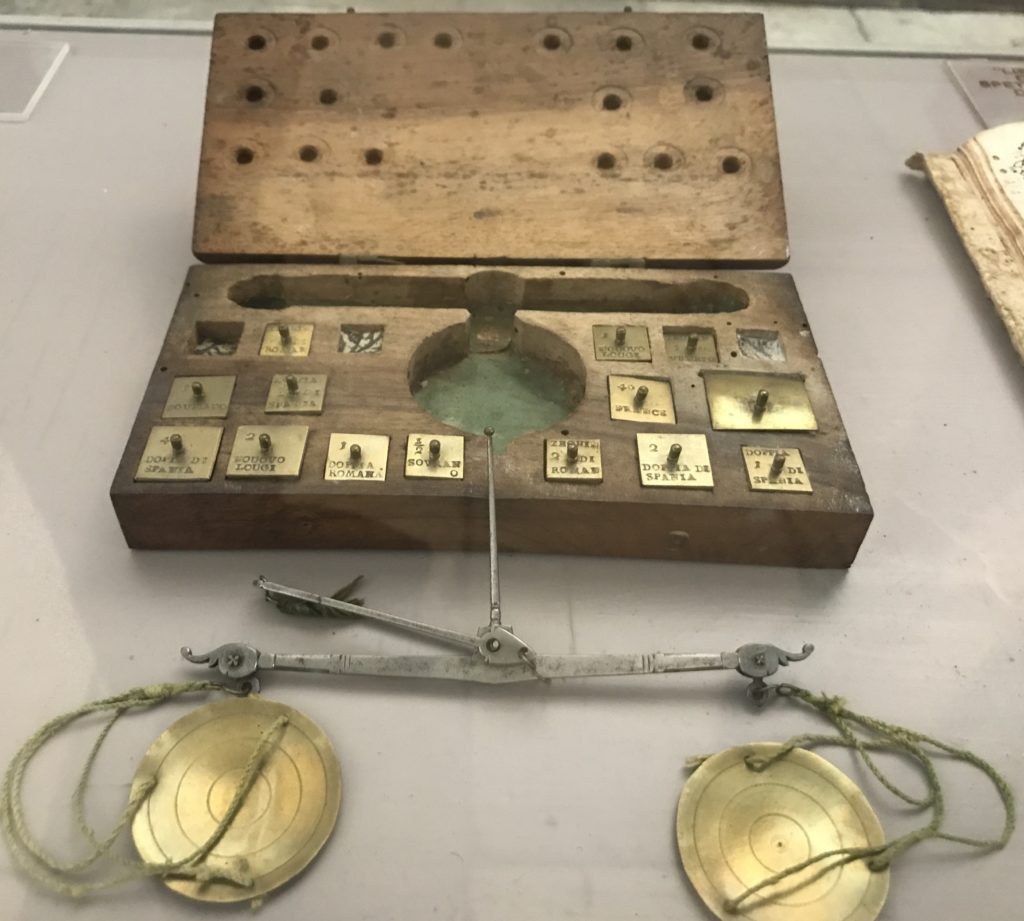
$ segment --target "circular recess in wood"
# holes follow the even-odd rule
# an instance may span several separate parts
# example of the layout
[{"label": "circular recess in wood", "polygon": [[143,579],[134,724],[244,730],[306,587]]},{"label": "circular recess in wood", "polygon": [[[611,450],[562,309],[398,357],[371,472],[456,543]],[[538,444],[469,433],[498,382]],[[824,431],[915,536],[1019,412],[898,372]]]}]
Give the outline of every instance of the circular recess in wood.
[{"label": "circular recess in wood", "polygon": [[550,27],[537,34],[536,41],[536,46],[540,52],[547,54],[558,52],[566,52],[571,48],[573,43],[570,34],[562,28]]},{"label": "circular recess in wood", "polygon": [[617,56],[622,56],[641,51],[644,46],[643,36],[638,32],[632,29],[618,28],[607,33],[599,39],[600,48],[610,54]]},{"label": "circular recess in wood", "polygon": [[587,371],[577,350],[560,336],[543,327],[517,319],[514,306],[503,307],[498,303],[472,308],[469,320],[428,336],[414,352],[407,372],[410,390],[420,407],[440,422],[469,433],[480,433],[489,426],[495,429],[495,442],[499,451],[520,435],[553,427],[570,415],[583,399]]},{"label": "circular recess in wood", "polygon": [[690,101],[702,104],[721,101],[725,94],[725,88],[719,81],[708,77],[698,76],[689,81],[685,87],[685,94]]},{"label": "circular recess in wood", "polygon": [[644,155],[644,164],[646,168],[661,173],[666,173],[677,170],[683,165],[684,155],[679,148],[666,144],[658,144],[648,149]]},{"label": "circular recess in wood", "polygon": [[701,52],[714,52],[718,50],[721,45],[721,36],[715,30],[702,26],[692,30],[689,34],[689,39],[691,47],[695,50]]},{"label": "circular recess in wood", "polygon": [[406,40],[404,32],[398,27],[392,24],[387,24],[380,29],[374,40],[375,45],[382,50],[391,50],[399,47],[405,44]]}]

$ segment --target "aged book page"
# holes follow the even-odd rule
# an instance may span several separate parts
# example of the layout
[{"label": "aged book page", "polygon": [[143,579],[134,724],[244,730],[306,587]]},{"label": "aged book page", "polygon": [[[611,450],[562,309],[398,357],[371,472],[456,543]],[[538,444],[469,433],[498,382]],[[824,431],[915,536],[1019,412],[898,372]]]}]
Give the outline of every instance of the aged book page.
[{"label": "aged book page", "polygon": [[925,172],[936,187],[986,289],[1006,327],[1019,356],[1024,362],[1024,123],[1018,121],[979,133],[950,155],[916,154],[908,160],[908,166]]}]

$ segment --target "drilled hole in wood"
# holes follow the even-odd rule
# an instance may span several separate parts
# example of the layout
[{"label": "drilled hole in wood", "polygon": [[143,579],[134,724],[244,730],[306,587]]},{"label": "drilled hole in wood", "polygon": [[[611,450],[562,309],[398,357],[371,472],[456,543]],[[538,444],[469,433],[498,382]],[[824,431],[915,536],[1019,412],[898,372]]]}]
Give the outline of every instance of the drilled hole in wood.
[{"label": "drilled hole in wood", "polygon": [[256,51],[265,49],[267,42],[264,36],[257,34],[253,34],[248,39],[247,45],[249,49]]},{"label": "drilled hole in wood", "polygon": [[597,167],[602,170],[612,170],[616,165],[616,158],[612,153],[604,152],[599,154],[596,160]]},{"label": "drilled hole in wood", "polygon": [[703,84],[695,87],[694,94],[696,99],[701,102],[712,101],[714,94],[714,89],[709,85]]},{"label": "drilled hole in wood", "polygon": [[452,37],[449,33],[441,32],[434,35],[434,44],[437,48],[444,49],[448,49],[452,47],[453,43]]},{"label": "drilled hole in wood", "polygon": [[621,35],[616,38],[615,44],[615,48],[620,51],[626,52],[631,50],[633,46],[633,41],[631,37],[627,35]]},{"label": "drilled hole in wood", "polygon": [[562,43],[561,37],[554,33],[547,33],[542,40],[542,44],[545,49],[553,51],[557,50],[561,47]]},{"label": "drilled hole in wood", "polygon": [[623,103],[622,97],[614,93],[607,93],[602,100],[602,106],[605,110],[614,111],[619,109],[622,107]]},{"label": "drilled hole in wood", "polygon": [[391,31],[384,31],[379,34],[377,38],[377,42],[380,47],[387,49],[393,48],[396,44],[397,38],[396,34]]},{"label": "drilled hole in wood", "polygon": [[252,163],[255,155],[252,149],[248,147],[243,146],[237,148],[235,151],[235,159],[238,164],[244,165]]},{"label": "drilled hole in wood", "polygon": [[739,158],[735,156],[728,156],[723,159],[721,165],[723,172],[733,174],[740,171],[742,164]]},{"label": "drilled hole in wood", "polygon": [[255,85],[249,85],[245,91],[245,99],[251,103],[257,103],[263,100],[265,96],[265,92],[262,87]]},{"label": "drilled hole in wood", "polygon": [[303,145],[299,151],[299,156],[302,161],[307,162],[313,162],[317,160],[319,156],[319,151],[317,147],[313,145]]},{"label": "drilled hole in wood", "polygon": [[702,33],[698,33],[693,36],[691,43],[693,48],[700,50],[707,50],[711,44],[711,38],[706,34]]},{"label": "drilled hole in wood", "polygon": [[673,157],[667,153],[663,152],[655,155],[652,162],[655,168],[661,170],[668,170],[672,168],[674,164]]},{"label": "drilled hole in wood", "polygon": [[319,95],[319,100],[321,104],[328,105],[332,105],[336,103],[338,98],[337,92],[332,89],[328,88],[322,90]]},{"label": "drilled hole in wood", "polygon": [[377,148],[369,148],[364,153],[364,160],[368,165],[375,166],[382,163],[384,156],[383,151]]},{"label": "drilled hole in wood", "polygon": [[311,39],[311,47],[315,50],[325,50],[329,45],[329,39],[326,35],[318,34]]}]

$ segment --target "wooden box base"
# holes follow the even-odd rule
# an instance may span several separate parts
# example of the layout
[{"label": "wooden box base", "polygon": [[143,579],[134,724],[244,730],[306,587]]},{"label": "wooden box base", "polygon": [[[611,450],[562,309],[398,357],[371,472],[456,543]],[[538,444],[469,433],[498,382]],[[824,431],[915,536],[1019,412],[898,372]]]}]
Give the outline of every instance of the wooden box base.
[{"label": "wooden box base", "polygon": [[[578,403],[556,422],[514,438],[495,458],[500,543],[502,550],[822,567],[850,566],[871,520],[871,506],[791,278],[783,274],[592,268],[517,268],[497,273],[468,266],[320,266],[224,265],[191,269],[112,486],[113,503],[129,546],[154,549],[275,548],[486,549],[487,539],[485,439],[437,420],[413,394],[430,375],[494,332],[510,331],[518,347],[563,372]],[[719,369],[802,376],[817,422],[817,431],[719,431],[712,429],[704,375]],[[153,426],[220,426],[224,430],[211,479],[165,482],[134,480]],[[239,425],[307,424],[309,432],[299,477],[285,480],[227,478],[228,457]],[[705,434],[715,483],[712,489],[644,487],[640,480],[637,433]],[[390,447],[384,481],[324,480],[328,443],[333,432],[389,435]],[[610,419],[609,374],[670,382],[676,422]],[[753,491],[740,448],[752,445],[800,450],[813,493]],[[412,479],[404,475],[408,434],[465,435],[464,480]],[[164,419],[172,381],[201,376],[236,377],[226,418]],[[602,482],[556,482],[545,479],[545,439],[600,439],[603,471]],[[327,375],[322,412],[312,415],[266,414],[265,406],[272,377],[280,374]],[[650,347],[650,361],[597,359],[594,327],[645,327]],[[308,356],[260,355],[267,329],[281,324],[314,326]],[[719,360],[686,360],[677,338],[691,330],[714,334]],[[381,331],[380,351],[340,351],[343,328]],[[750,334],[764,334],[778,349],[752,353],[742,342]],[[229,343],[232,354],[196,354],[212,339]],[[520,304],[513,317],[490,309],[503,301]]]}]

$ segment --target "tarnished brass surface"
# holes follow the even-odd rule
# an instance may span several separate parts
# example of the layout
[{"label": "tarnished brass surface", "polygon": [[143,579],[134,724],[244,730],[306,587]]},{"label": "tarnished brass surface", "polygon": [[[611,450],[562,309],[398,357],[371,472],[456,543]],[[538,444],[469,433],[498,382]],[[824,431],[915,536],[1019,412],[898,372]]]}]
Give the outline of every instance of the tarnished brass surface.
[{"label": "tarnished brass surface", "polygon": [[600,361],[644,361],[649,363],[652,359],[649,333],[646,326],[632,325],[599,324],[593,326],[594,350],[596,359]]},{"label": "tarnished brass surface", "polygon": [[308,356],[310,352],[315,324],[310,323],[292,324],[270,323],[265,328],[259,354],[263,356],[300,357]]},{"label": "tarnished brass surface", "polygon": [[175,377],[171,385],[170,391],[162,414],[165,419],[199,418],[227,418],[236,379],[234,375],[212,376]]},{"label": "tarnished brass surface", "polygon": [[618,375],[609,375],[608,380],[610,417],[614,420],[644,421],[652,423],[675,424],[676,418],[671,385],[668,380]]},{"label": "tarnished brass surface", "polygon": [[277,737],[243,806],[205,863],[210,868],[238,869],[242,861],[255,884],[244,888],[229,882],[166,879],[166,886],[191,898],[213,902],[234,902],[256,898],[286,883],[305,868],[321,849],[334,828],[341,801],[340,767],[329,740],[317,725],[297,710],[256,696],[223,700],[200,707],[172,725],[152,745],[137,768],[132,791],[154,776],[157,784],[134,819],[132,833],[138,852],[145,862],[160,863],[184,859],[205,843],[212,835],[231,802],[248,761],[267,730],[283,715],[289,720]]},{"label": "tarnished brass surface", "polygon": [[736,371],[709,371],[702,371],[712,424],[715,430],[767,431],[816,431],[818,426],[803,378],[797,375]]},{"label": "tarnished brass surface", "polygon": [[813,493],[813,488],[799,449],[788,447],[782,448],[743,446],[742,453],[751,489],[757,491],[771,491]]},{"label": "tarnished brass surface", "polygon": [[716,337],[714,329],[694,327],[666,327],[663,330],[666,352],[669,359],[673,361],[683,361],[707,364],[717,363],[719,359]]},{"label": "tarnished brass surface", "polygon": [[151,430],[134,477],[136,481],[211,480],[223,433],[223,428],[219,426],[202,426],[182,425],[178,426],[155,426]]},{"label": "tarnished brass surface", "polygon": [[385,481],[386,477],[390,437],[385,435],[342,433],[331,433],[324,476],[325,480]]},{"label": "tarnished brass surface", "polygon": [[818,876],[827,863],[815,865],[750,897],[734,914],[725,910],[724,901],[738,897],[748,888],[815,855],[840,848],[883,844],[884,831],[862,791],[840,770],[816,754],[798,748],[763,771],[755,772],[744,763],[747,756],[766,758],[781,749],[777,743],[755,743],[726,750],[707,759],[686,782],[679,801],[676,824],[678,845],[685,871],[706,905],[721,920],[746,919],[753,921],[873,921],[881,911],[889,889],[889,870],[874,872],[860,859]]},{"label": "tarnished brass surface", "polygon": [[601,452],[601,443],[599,439],[546,439],[545,444],[545,479],[551,481],[586,482],[600,483],[603,479],[603,470]]},{"label": "tarnished brass surface", "polygon": [[271,413],[304,414],[318,414],[322,413],[328,378],[327,374],[276,374],[272,377],[264,412]]},{"label": "tarnished brass surface", "polygon": [[640,478],[642,486],[680,488],[713,488],[714,484],[706,436],[699,434],[638,433],[636,437]]},{"label": "tarnished brass surface", "polygon": [[[436,434],[413,433],[408,435],[404,476],[411,478],[421,478],[455,480],[464,479],[464,436]],[[438,449],[436,453],[432,452],[431,447],[436,442]]]},{"label": "tarnished brass surface", "polygon": [[308,434],[308,427],[304,425],[243,425],[238,428],[228,462],[226,477],[233,478],[265,477],[296,478],[300,475]]}]

